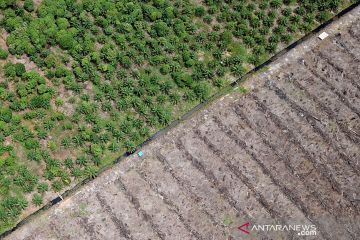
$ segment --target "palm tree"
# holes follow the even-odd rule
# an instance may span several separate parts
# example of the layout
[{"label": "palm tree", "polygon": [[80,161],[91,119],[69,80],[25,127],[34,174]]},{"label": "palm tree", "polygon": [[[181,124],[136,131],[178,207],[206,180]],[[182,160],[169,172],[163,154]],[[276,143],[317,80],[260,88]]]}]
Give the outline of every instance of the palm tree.
[{"label": "palm tree", "polygon": [[82,146],[84,142],[84,141],[80,135],[75,135],[72,139],[72,140],[76,147],[77,146]]},{"label": "palm tree", "polygon": [[38,206],[42,205],[43,201],[42,196],[38,194],[34,194],[32,198],[32,203],[36,206]]},{"label": "palm tree", "polygon": [[135,143],[129,140],[128,140],[126,141],[125,141],[124,145],[127,150],[128,153],[132,153],[135,152],[136,148],[136,147]]},{"label": "palm tree", "polygon": [[85,174],[87,178],[95,178],[97,175],[97,168],[93,166],[87,166],[85,169]]},{"label": "palm tree", "polygon": [[52,187],[55,192],[57,192],[61,191],[63,187],[63,183],[60,181],[57,180],[52,183]]},{"label": "palm tree", "polygon": [[85,166],[87,164],[87,160],[85,156],[79,156],[76,161],[78,165],[79,164],[81,166]]},{"label": "palm tree", "polygon": [[61,142],[61,143],[64,148],[69,148],[71,145],[71,138],[69,137],[65,137]]},{"label": "palm tree", "polygon": [[44,192],[48,191],[48,184],[46,183],[40,183],[37,187],[38,192],[40,193],[44,193]]}]

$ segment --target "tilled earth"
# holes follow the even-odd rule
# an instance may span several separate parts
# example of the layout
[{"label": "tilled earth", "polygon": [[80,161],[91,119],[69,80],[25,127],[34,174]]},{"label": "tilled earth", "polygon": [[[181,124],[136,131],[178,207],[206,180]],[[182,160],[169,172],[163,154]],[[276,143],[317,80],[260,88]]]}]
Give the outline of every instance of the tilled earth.
[{"label": "tilled earth", "polygon": [[[131,156],[109,170],[71,196],[8,235],[7,239],[154,239],[168,239],[172,240],[203,239],[360,239],[360,79],[360,10],[356,9],[326,29],[331,35],[322,41],[314,37],[290,52],[270,66],[268,70],[249,79],[245,85],[249,90],[247,94],[232,93],[220,99],[182,124],[143,148],[143,157]],[[316,226],[316,236],[300,236],[301,231],[255,231],[253,225],[289,225]],[[242,229],[249,230],[249,235],[237,227],[247,223]]]}]

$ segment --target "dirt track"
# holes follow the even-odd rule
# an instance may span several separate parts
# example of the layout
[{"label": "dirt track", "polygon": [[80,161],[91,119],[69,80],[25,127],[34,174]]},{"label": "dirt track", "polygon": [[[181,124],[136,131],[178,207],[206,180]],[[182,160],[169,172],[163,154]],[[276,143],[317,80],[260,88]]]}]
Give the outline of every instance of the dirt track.
[{"label": "dirt track", "polygon": [[[18,229],[6,238],[11,240],[20,239],[182,239],[301,239],[360,239],[360,79],[360,10],[358,7],[325,30],[331,35],[323,42],[315,37],[288,53],[275,63],[265,72],[254,76],[245,83],[250,92],[244,95],[233,93],[221,98],[203,111],[142,149],[144,157],[131,156],[104,173],[75,194]],[[286,225],[293,224],[316,225],[316,236],[299,236],[293,231],[250,231],[250,236],[239,230],[238,226],[248,222],[252,225],[271,224]]]}]

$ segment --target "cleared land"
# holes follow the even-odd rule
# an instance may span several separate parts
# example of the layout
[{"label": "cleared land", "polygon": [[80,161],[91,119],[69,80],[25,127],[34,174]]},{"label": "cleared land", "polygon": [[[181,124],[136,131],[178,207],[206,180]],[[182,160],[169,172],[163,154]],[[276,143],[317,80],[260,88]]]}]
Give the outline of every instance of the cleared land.
[{"label": "cleared land", "polygon": [[[248,236],[238,230],[238,226],[247,222],[251,224],[297,224],[316,225],[316,236],[306,238],[321,239],[360,239],[360,169],[359,165],[360,153],[360,66],[360,9],[357,8],[325,30],[331,35],[323,42],[314,37],[284,56],[263,73],[255,75],[244,84],[249,90],[247,94],[232,93],[219,100],[200,113],[142,149],[144,157],[131,156],[104,173],[70,197],[16,230],[5,239],[207,239],[242,239]],[[253,232],[249,235],[258,239],[281,239],[300,238],[296,232]]]}]

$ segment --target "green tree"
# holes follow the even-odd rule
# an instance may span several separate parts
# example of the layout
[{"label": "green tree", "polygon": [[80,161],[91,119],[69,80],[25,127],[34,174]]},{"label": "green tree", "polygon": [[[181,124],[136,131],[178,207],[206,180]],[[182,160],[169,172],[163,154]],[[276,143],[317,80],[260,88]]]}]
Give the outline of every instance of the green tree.
[{"label": "green tree", "polygon": [[5,63],[4,70],[5,76],[10,77],[16,77],[17,74],[16,71],[15,65],[11,63],[7,63],[6,65]]},{"label": "green tree", "polygon": [[154,30],[158,37],[162,37],[166,36],[169,32],[169,28],[165,22],[161,21],[157,21],[153,26],[153,30]]},{"label": "green tree", "polygon": [[52,185],[52,189],[56,192],[58,192],[62,190],[63,186],[63,185],[62,181],[55,180],[57,181],[53,181]]},{"label": "green tree", "polygon": [[8,123],[11,121],[12,117],[12,112],[9,108],[1,107],[0,110],[0,120]]},{"label": "green tree", "polygon": [[21,76],[26,72],[25,65],[20,63],[16,63],[15,66],[16,75],[20,77]]},{"label": "green tree", "polygon": [[24,9],[30,12],[32,12],[34,9],[34,4],[33,0],[25,0],[24,3]]},{"label": "green tree", "polygon": [[42,183],[38,184],[37,188],[38,192],[42,194],[43,193],[47,191],[48,191],[48,184],[46,183]]},{"label": "green tree", "polygon": [[273,0],[270,2],[270,6],[275,9],[280,8],[282,4],[282,0]]},{"label": "green tree", "polygon": [[92,144],[90,148],[91,150],[91,154],[95,156],[100,156],[103,152],[103,151],[100,145],[96,144]]},{"label": "green tree", "polygon": [[210,88],[208,84],[206,83],[199,83],[194,86],[193,90],[197,98],[202,101],[206,100],[209,97],[210,93]]},{"label": "green tree", "polygon": [[126,141],[125,141],[124,145],[127,150],[128,153],[132,153],[135,152],[136,148],[136,147],[135,143],[129,140],[128,140]]},{"label": "green tree", "polygon": [[70,25],[67,19],[65,18],[58,18],[57,20],[57,24],[60,30],[66,30]]},{"label": "green tree", "polygon": [[64,30],[60,30],[57,35],[56,40],[57,38],[57,41],[62,48],[67,50],[71,49],[75,46],[75,42],[74,37],[71,32]]},{"label": "green tree", "polygon": [[37,194],[34,194],[32,198],[32,203],[36,206],[41,206],[43,204],[43,200],[41,195]]},{"label": "green tree", "polygon": [[5,50],[1,48],[0,49],[0,59],[6,59],[8,56],[8,52]]},{"label": "green tree", "polygon": [[87,166],[85,169],[85,174],[87,178],[95,178],[97,175],[97,168],[93,166]]}]

